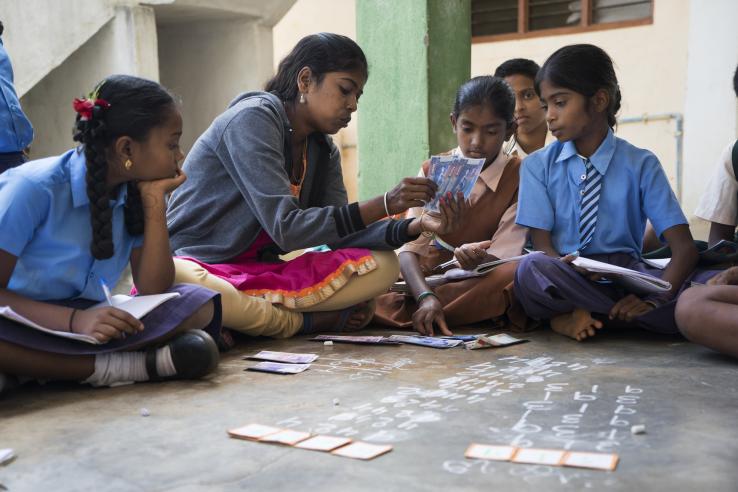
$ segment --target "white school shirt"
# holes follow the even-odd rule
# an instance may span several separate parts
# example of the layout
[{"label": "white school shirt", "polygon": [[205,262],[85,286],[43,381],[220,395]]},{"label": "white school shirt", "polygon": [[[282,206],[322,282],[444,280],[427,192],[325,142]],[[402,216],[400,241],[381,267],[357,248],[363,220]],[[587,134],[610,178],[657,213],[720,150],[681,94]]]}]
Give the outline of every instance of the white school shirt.
[{"label": "white school shirt", "polygon": [[732,150],[734,141],[726,146],[721,155],[717,165],[695,212],[696,216],[708,221],[726,225],[734,226],[738,225],[738,182],[732,168]]}]

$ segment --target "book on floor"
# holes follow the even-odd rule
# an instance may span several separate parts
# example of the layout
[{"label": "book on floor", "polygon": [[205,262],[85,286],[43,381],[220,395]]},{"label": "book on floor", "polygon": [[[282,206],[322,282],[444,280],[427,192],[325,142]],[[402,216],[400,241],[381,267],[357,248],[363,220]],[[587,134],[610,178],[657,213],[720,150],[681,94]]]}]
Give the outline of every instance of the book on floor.
[{"label": "book on floor", "polygon": [[[112,296],[112,306],[127,312],[138,319],[142,318],[157,307],[171,299],[181,295],[177,292],[152,295],[145,295],[132,297],[124,295],[116,295]],[[16,312],[9,306],[0,306],[0,316],[22,324],[26,326],[43,332],[52,335],[91,344],[101,344],[94,337],[87,335],[54,330],[40,325]],[[108,306],[107,302],[102,302],[91,306],[88,310],[96,309]]]}]

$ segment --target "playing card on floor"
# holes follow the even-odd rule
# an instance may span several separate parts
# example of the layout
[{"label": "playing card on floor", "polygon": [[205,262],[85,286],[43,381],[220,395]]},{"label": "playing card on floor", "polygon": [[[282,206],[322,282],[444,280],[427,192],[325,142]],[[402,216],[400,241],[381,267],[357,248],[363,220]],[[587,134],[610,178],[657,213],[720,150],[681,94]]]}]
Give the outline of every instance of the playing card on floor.
[{"label": "playing card on floor", "polygon": [[257,364],[246,369],[248,371],[253,371],[283,374],[296,374],[307,370],[310,366],[310,364],[288,364],[264,361]]},{"label": "playing card on floor", "polygon": [[244,358],[249,359],[253,359],[284,363],[305,364],[315,361],[319,357],[317,354],[307,353],[292,353],[272,351],[260,351],[259,353]]}]

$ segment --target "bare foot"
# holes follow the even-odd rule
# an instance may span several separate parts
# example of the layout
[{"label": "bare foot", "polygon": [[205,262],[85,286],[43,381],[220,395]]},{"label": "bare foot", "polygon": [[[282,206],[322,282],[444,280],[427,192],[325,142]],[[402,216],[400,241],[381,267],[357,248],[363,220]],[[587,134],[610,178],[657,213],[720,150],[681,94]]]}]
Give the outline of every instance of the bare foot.
[{"label": "bare foot", "polygon": [[550,320],[551,328],[556,332],[574,339],[578,341],[582,341],[587,338],[595,335],[595,330],[603,327],[603,323],[591,317],[591,313],[582,309],[575,309],[573,312],[555,317]]},{"label": "bare foot", "polygon": [[375,308],[375,304],[371,301],[358,304],[352,307],[352,312],[346,320],[344,326],[339,326],[344,315],[344,311],[313,312],[313,330],[318,331],[332,331],[347,332],[358,331],[367,325],[373,316]]}]

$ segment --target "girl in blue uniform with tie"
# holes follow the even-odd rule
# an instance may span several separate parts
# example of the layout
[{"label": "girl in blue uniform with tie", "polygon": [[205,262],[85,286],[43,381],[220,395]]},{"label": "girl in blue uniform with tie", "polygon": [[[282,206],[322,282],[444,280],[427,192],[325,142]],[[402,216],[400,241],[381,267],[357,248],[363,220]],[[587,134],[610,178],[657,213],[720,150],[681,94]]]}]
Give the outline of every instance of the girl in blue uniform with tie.
[{"label": "girl in blue uniform with tie", "polygon": [[[656,156],[615,136],[614,129],[621,96],[612,62],[606,52],[593,45],[581,44],[563,47],[549,57],[536,77],[536,89],[546,109],[549,129],[558,141],[528,156],[522,164],[517,223],[530,228],[534,249],[539,250],[519,263],[515,279],[515,294],[531,318],[549,321],[553,330],[581,341],[591,336],[608,321],[619,321],[666,333],[675,333],[674,310],[675,299],[696,265],[697,253],[684,215]],[[652,274],[670,282],[672,290],[658,294],[637,295],[587,274],[570,264],[577,255]],[[647,219],[651,221],[657,233],[671,247],[672,259],[665,271],[650,268],[641,261],[642,240]]]},{"label": "girl in blue uniform with tie", "polygon": [[[83,381],[96,386],[164,378],[198,378],[213,370],[219,361],[215,340],[220,332],[220,306],[218,293],[191,285],[173,285],[174,271],[166,224],[166,195],[186,180],[178,165],[183,157],[178,145],[182,130],[182,118],[170,93],[156,82],[122,75],[108,77],[88,99],[75,100],[76,120],[74,138],[82,145],[59,156],[31,162],[0,174],[0,306],[8,306],[23,317],[54,331],[88,335],[100,342],[95,345],[46,334],[0,316],[0,393],[10,377]],[[150,295],[174,290],[181,295],[160,305],[140,320],[115,307],[89,308],[106,298],[102,283],[115,284],[130,261],[137,292]]]}]

